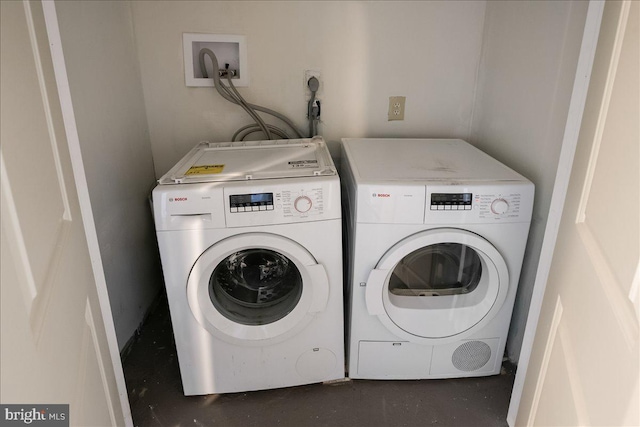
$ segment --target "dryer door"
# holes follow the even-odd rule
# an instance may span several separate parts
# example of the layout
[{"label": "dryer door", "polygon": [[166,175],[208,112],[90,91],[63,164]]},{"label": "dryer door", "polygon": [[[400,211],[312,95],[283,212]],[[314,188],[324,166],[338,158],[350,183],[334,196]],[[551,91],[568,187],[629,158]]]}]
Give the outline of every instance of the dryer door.
[{"label": "dryer door", "polygon": [[484,326],[497,314],[507,295],[509,280],[506,263],[501,255],[488,241],[473,233],[464,230],[444,228],[417,233],[397,243],[382,257],[375,269],[371,271],[366,286],[366,301],[367,309],[371,315],[377,315],[387,328],[396,335],[414,342],[433,343],[457,340],[470,335]]},{"label": "dryer door", "polygon": [[192,312],[200,324],[214,335],[229,342],[247,344],[264,344],[265,340],[276,342],[286,339],[304,328],[317,312],[323,311],[327,303],[329,288],[328,279],[324,266],[318,263],[306,249],[289,239],[277,235],[265,233],[246,233],[225,239],[210,247],[198,258],[190,273],[187,284],[188,301]]}]

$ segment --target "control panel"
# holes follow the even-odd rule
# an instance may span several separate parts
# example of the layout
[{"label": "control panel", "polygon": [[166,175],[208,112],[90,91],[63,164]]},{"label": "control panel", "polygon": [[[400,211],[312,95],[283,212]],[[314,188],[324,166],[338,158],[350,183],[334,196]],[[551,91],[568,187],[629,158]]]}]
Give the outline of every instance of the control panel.
[{"label": "control panel", "polygon": [[521,196],[519,193],[508,194],[504,195],[500,193],[492,194],[476,194],[474,198],[473,193],[431,193],[431,199],[430,210],[470,210],[474,207],[480,211],[480,215],[502,215],[506,214],[516,217],[519,215]]},{"label": "control panel", "polygon": [[281,179],[229,182],[223,186],[216,182],[198,183],[186,185],[159,185],[153,191],[154,216],[157,230],[215,229],[219,228],[298,223],[302,222],[341,219],[340,185],[337,175],[300,179]]},{"label": "control panel", "polygon": [[258,193],[254,194],[229,195],[230,203],[230,213],[246,212],[265,211],[274,210],[273,198],[273,193]]},{"label": "control panel", "polygon": [[272,211],[277,207],[278,211],[282,211],[285,217],[290,216],[302,216],[322,214],[324,208],[323,197],[323,188],[320,187],[297,191],[284,190],[267,193],[241,194],[234,194],[229,196],[229,213],[238,213],[268,211]]},{"label": "control panel", "polygon": [[243,226],[277,224],[340,218],[340,202],[339,183],[335,177],[318,177],[305,182],[301,181],[296,183],[280,181],[275,184],[273,180],[267,185],[262,185],[258,182],[252,185],[244,183],[230,183],[224,188],[226,225],[230,227]]},{"label": "control panel", "polygon": [[432,193],[431,196],[430,210],[472,210],[472,193]]},{"label": "control panel", "polygon": [[525,222],[530,220],[533,202],[534,187],[530,182],[501,185],[465,186],[461,185],[441,185],[427,186],[427,208],[425,212],[425,223],[439,224],[450,223],[482,223],[505,222]]},{"label": "control panel", "polygon": [[518,193],[488,193],[476,195],[475,203],[479,212],[479,218],[486,218],[493,217],[497,215],[509,218],[516,218],[520,216],[521,200],[522,196]]},{"label": "control panel", "polygon": [[277,196],[282,205],[284,216],[299,216],[318,215],[323,213],[324,209],[324,192],[322,186],[300,191],[292,191],[284,190],[278,193]]}]

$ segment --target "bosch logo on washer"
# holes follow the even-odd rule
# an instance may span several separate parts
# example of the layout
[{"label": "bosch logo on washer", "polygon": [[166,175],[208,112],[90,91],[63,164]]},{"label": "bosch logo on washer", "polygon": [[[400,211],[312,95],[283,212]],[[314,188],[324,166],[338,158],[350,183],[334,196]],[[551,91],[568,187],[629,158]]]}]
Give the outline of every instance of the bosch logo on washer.
[{"label": "bosch logo on washer", "polygon": [[372,197],[377,198],[391,198],[391,194],[387,193],[374,193],[373,192]]}]

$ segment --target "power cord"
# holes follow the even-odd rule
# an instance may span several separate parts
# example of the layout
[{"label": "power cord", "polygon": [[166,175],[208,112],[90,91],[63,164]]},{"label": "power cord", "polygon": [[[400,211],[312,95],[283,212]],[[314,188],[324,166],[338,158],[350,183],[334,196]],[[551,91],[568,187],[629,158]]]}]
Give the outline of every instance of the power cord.
[{"label": "power cord", "polygon": [[317,125],[320,119],[320,100],[316,98],[316,94],[318,90],[320,85],[319,81],[316,77],[312,77],[308,80],[307,84],[311,93],[311,98],[308,104],[308,110],[307,114],[309,121],[309,128],[310,138],[318,134]]},{"label": "power cord", "polygon": [[209,78],[205,64],[205,56],[209,56],[212,62],[213,68],[213,74],[211,78],[214,80],[214,87],[223,98],[230,102],[240,106],[252,117],[255,123],[243,127],[233,134],[232,141],[244,140],[249,135],[256,132],[261,132],[265,135],[267,139],[272,140],[272,134],[284,139],[288,139],[289,137],[284,130],[275,126],[265,123],[256,111],[261,111],[279,119],[288,125],[294,132],[298,138],[304,138],[303,134],[298,130],[293,122],[285,116],[273,110],[257,105],[249,103],[243,98],[232,83],[230,72],[223,72],[226,76],[228,87],[223,84],[217,71],[220,70],[217,58],[213,51],[207,48],[202,48],[199,53],[199,61],[202,73],[204,78]]}]

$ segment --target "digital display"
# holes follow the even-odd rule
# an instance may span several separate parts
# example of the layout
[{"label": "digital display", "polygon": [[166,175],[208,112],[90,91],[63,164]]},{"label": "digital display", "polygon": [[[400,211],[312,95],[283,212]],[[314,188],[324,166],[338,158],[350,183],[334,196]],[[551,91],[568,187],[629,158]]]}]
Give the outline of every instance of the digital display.
[{"label": "digital display", "polygon": [[472,204],[472,193],[433,193],[431,196],[431,205],[450,205],[463,206]]},{"label": "digital display", "polygon": [[230,195],[230,207],[232,212],[240,212],[264,210],[273,210],[273,193],[257,193],[254,194]]},{"label": "digital display", "polygon": [[271,193],[262,193],[258,194],[253,194],[249,195],[250,197],[250,202],[253,203],[269,202],[273,203],[273,194]]}]

